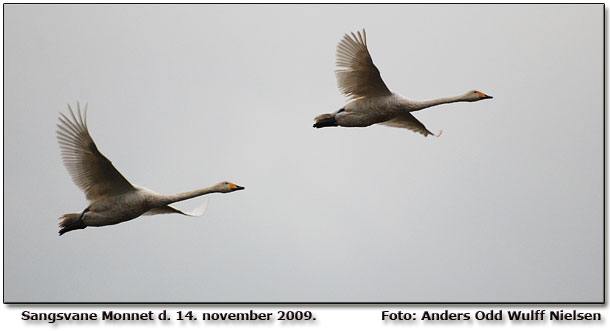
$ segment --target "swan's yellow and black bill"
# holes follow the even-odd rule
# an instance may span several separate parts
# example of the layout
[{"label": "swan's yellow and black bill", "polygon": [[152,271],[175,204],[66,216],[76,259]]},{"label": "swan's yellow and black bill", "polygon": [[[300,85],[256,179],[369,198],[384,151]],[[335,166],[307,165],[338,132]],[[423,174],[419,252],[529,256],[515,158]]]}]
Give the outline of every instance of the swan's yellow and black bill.
[{"label": "swan's yellow and black bill", "polygon": [[229,183],[229,185],[232,191],[241,190],[245,189],[245,187],[240,186],[233,183]]},{"label": "swan's yellow and black bill", "polygon": [[481,92],[477,91],[477,93],[481,99],[491,99],[494,97],[485,94]]}]

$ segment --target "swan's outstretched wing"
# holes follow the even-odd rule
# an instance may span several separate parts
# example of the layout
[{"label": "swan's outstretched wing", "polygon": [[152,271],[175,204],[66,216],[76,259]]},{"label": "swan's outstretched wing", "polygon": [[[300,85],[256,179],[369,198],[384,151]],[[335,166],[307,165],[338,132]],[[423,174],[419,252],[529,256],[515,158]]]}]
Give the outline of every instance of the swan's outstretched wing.
[{"label": "swan's outstretched wing", "polygon": [[404,113],[388,121],[379,123],[379,124],[392,127],[405,128],[421,134],[426,136],[430,134],[438,137],[442,134],[442,130],[437,134],[435,134],[426,129],[427,128],[410,113]]},{"label": "swan's outstretched wing", "polygon": [[76,185],[84,191],[87,199],[93,201],[105,196],[123,193],[135,189],[132,185],[115,169],[110,160],[100,153],[90,135],[87,128],[86,121],[86,106],[84,118],[80,110],[80,105],[78,105],[78,116],[76,116],[69,105],[71,119],[60,113],[57,136],[61,151],[63,162]]},{"label": "swan's outstretched wing", "polygon": [[374,64],[368,51],[366,43],[366,34],[364,28],[361,34],[358,30],[357,35],[351,32],[351,36],[346,34],[337,46],[337,54],[336,65],[340,68],[336,70],[336,75],[338,86],[341,92],[351,99],[355,99],[363,97],[372,97],[390,95],[391,91],[386,86],[381,78],[380,73]]},{"label": "swan's outstretched wing", "polygon": [[186,212],[170,206],[159,207],[157,208],[153,208],[144,213],[144,215],[150,215],[165,214],[176,213],[188,216],[192,216],[195,217],[203,215],[206,212],[209,200],[206,198],[203,204],[197,208],[189,212]]}]

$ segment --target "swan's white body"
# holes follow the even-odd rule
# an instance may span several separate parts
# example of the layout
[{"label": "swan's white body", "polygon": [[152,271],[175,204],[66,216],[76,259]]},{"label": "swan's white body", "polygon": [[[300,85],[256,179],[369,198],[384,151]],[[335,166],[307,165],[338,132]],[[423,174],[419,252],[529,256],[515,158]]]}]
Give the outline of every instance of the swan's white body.
[{"label": "swan's white body", "polygon": [[427,101],[420,101],[410,100],[389,90],[381,78],[379,71],[373,63],[366,44],[366,32],[346,35],[337,46],[337,66],[341,68],[336,71],[337,81],[340,90],[351,100],[341,109],[334,113],[321,115],[315,118],[314,127],[319,128],[329,126],[358,127],[365,127],[374,124],[379,124],[394,127],[406,128],[424,135],[433,134],[410,113],[422,109],[441,104],[464,101],[475,101],[492,98],[478,91],[473,90],[459,96],[443,98]]},{"label": "swan's white body", "polygon": [[[110,195],[91,202],[87,211],[83,214],[82,219],[85,225],[90,226],[98,226],[113,225],[136,218],[142,215],[150,215],[168,213],[177,213],[189,216],[202,216],[207,206],[207,201],[200,207],[190,212],[182,211],[173,207],[168,206],[168,204],[186,199],[178,199],[156,193],[146,188],[134,186],[134,190],[116,195]],[[223,192],[222,187],[210,187],[204,192],[193,191],[188,198],[195,197],[209,193],[219,192]]]},{"label": "swan's white body", "polygon": [[78,117],[68,105],[72,119],[60,114],[57,134],[63,161],[75,184],[85,192],[86,197],[90,202],[89,206],[81,213],[66,214],[60,217],[60,235],[66,232],[91,226],[101,226],[117,224],[136,218],[144,214],[150,215],[168,213],[177,213],[189,216],[199,216],[203,214],[207,206],[207,199],[202,206],[191,212],[185,212],[168,205],[180,201],[215,192],[226,193],[242,189],[241,187],[229,182],[221,182],[212,186],[197,190],[171,195],[162,195],[145,188],[134,186],[125,179],[105,156],[100,153],[89,134],[86,124],[86,108],[84,118],[78,105]]}]

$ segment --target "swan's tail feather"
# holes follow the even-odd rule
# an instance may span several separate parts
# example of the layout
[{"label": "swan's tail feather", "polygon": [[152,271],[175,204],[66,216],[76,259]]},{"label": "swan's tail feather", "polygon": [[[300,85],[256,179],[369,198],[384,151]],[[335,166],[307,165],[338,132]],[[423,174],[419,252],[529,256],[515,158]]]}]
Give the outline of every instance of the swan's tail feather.
[{"label": "swan's tail feather", "polygon": [[58,224],[61,228],[59,232],[60,236],[67,232],[74,230],[82,229],[87,228],[82,219],[82,213],[69,213],[71,214],[66,214],[60,217],[59,216],[59,220],[63,220]]},{"label": "swan's tail feather", "polygon": [[336,120],[335,115],[336,114],[323,114],[318,116],[314,119],[315,123],[313,125],[314,128],[319,128],[333,126],[339,126],[339,125]]}]

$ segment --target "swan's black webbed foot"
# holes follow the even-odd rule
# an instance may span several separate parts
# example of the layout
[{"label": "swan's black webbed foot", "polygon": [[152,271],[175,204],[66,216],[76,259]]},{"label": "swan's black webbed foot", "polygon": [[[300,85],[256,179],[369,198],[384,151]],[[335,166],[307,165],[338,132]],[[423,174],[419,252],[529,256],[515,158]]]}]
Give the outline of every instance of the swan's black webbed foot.
[{"label": "swan's black webbed foot", "polygon": [[335,116],[331,117],[323,118],[317,120],[313,125],[314,128],[318,128],[334,126],[339,126],[339,125],[334,117]]}]

